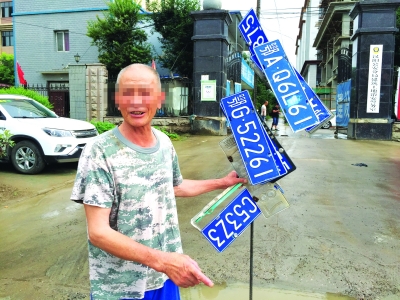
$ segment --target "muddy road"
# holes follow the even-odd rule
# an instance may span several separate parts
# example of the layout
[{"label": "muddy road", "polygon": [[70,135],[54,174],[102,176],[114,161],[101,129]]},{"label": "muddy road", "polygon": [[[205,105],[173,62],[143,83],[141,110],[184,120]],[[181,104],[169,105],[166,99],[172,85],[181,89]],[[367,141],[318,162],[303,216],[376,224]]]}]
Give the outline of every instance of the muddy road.
[{"label": "muddy road", "polygon": [[[400,142],[357,141],[330,139],[311,139],[300,136],[290,136],[278,138],[298,168],[296,171],[279,181],[291,206],[279,214],[268,219],[261,216],[255,221],[254,246],[254,286],[260,290],[270,288],[291,292],[295,291],[323,295],[327,293],[348,295],[354,299],[400,299],[400,192],[398,188],[400,180]],[[52,166],[39,175],[31,176],[16,174],[9,165],[0,164],[0,299],[88,299],[89,290],[85,217],[82,206],[69,201],[77,164]],[[184,251],[198,261],[203,271],[211,277],[218,286],[217,290],[228,290],[238,284],[246,286],[249,280],[249,229],[220,255],[213,248],[190,223],[190,219],[206,205],[219,192],[213,192],[196,198],[178,199],[178,208]],[[223,137],[194,136],[174,144],[178,153],[182,172],[185,178],[202,179],[225,176],[232,168],[217,144]],[[183,299],[224,299],[215,294],[201,297],[200,292],[185,291]],[[340,299],[336,298],[320,298],[310,296],[309,299]],[[353,166],[358,163],[365,163],[368,167]],[[266,295],[254,299],[269,299],[266,291]],[[290,296],[278,299],[298,299]]]}]

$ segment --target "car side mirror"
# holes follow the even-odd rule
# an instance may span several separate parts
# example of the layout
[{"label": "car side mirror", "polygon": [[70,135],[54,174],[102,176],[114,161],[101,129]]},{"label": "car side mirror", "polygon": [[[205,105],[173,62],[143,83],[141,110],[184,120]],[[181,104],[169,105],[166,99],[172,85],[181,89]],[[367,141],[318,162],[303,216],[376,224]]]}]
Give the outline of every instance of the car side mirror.
[{"label": "car side mirror", "polygon": [[6,120],[6,118],[0,111],[0,120]]}]

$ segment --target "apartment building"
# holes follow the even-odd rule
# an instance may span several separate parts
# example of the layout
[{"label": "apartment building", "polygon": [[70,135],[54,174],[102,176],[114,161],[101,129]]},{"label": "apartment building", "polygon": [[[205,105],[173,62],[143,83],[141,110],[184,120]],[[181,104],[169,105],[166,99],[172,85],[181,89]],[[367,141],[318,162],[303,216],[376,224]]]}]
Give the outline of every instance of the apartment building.
[{"label": "apartment building", "polygon": [[352,43],[350,39],[353,27],[353,23],[349,13],[356,1],[344,0],[305,0],[299,24],[299,35],[297,41],[297,68],[310,85],[316,92],[328,108],[332,109],[336,108],[336,89],[337,85],[350,79],[351,73]]},{"label": "apartment building", "polygon": [[14,50],[13,45],[14,41],[13,36],[13,29],[12,18],[13,8],[12,1],[8,0],[0,0],[0,39],[1,37],[0,44],[0,54],[4,52],[4,53],[13,54]]}]

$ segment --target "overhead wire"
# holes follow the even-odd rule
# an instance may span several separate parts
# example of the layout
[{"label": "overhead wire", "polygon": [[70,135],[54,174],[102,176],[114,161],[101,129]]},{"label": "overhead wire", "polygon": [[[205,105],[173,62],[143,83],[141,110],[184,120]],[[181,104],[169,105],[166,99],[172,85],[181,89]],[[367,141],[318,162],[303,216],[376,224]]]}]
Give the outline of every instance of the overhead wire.
[{"label": "overhead wire", "polygon": [[[277,18],[278,24],[279,34],[281,34],[280,20],[278,16],[276,1],[277,0],[274,0],[275,10],[275,11]],[[261,15],[261,12],[260,13]]]}]

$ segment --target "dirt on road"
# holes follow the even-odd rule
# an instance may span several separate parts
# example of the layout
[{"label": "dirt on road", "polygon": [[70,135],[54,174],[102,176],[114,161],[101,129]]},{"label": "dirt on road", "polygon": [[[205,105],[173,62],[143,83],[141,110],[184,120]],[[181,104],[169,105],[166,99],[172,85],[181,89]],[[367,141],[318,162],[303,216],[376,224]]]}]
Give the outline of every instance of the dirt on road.
[{"label": "dirt on road", "polygon": [[[280,140],[297,167],[296,171],[279,181],[291,206],[288,209],[268,219],[260,217],[255,221],[254,246],[254,285],[258,287],[323,294],[328,293],[348,295],[354,299],[380,299],[391,300],[400,299],[400,193],[397,186],[400,181],[400,143],[338,140],[299,139],[285,137]],[[88,299],[89,289],[85,216],[82,206],[69,200],[77,164],[51,166],[39,175],[31,176],[16,174],[10,165],[0,164],[0,300],[29,299]],[[178,198],[178,211],[184,251],[198,261],[203,271],[213,279],[216,284],[227,289],[237,283],[247,283],[249,279],[249,229],[219,255],[200,233],[190,223],[190,219],[220,192],[214,192],[194,198]],[[198,179],[221,177],[230,171],[231,167],[217,144],[223,137],[194,136],[184,141],[174,143],[178,154],[182,173],[185,178]],[[189,297],[182,299],[224,299],[217,297]],[[351,164],[364,163],[369,167],[359,167]]]}]

